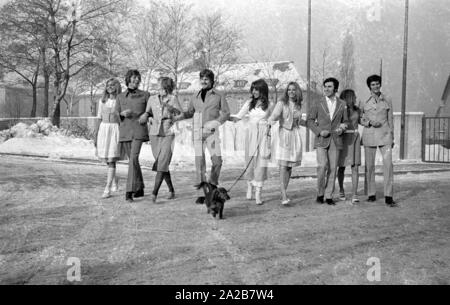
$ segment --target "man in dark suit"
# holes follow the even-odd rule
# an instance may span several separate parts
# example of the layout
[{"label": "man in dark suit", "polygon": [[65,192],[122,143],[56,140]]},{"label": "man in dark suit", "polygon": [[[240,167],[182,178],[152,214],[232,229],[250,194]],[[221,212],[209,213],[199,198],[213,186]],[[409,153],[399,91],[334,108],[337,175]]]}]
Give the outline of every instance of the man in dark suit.
[{"label": "man in dark suit", "polygon": [[139,162],[139,155],[143,142],[149,141],[147,123],[149,114],[145,112],[150,93],[138,89],[141,79],[140,71],[134,70],[129,70],[126,75],[125,82],[127,87],[126,91],[118,95],[116,103],[116,109],[120,115],[121,121],[119,128],[121,150],[125,151],[129,159],[128,176],[126,190],[126,201],[133,202],[133,196],[136,198],[144,196],[144,183],[141,168]]},{"label": "man in dark suit", "polygon": [[318,192],[316,201],[319,203],[324,203],[324,197],[327,204],[334,205],[333,196],[335,185],[336,171],[339,152],[343,147],[342,135],[347,125],[348,121],[346,107],[346,103],[338,98],[336,94],[338,90],[339,84],[338,80],[334,78],[328,78],[323,82],[324,88],[324,98],[312,105],[308,114],[307,125],[313,132],[316,135],[315,140],[315,146],[316,150],[318,167],[317,168]]}]

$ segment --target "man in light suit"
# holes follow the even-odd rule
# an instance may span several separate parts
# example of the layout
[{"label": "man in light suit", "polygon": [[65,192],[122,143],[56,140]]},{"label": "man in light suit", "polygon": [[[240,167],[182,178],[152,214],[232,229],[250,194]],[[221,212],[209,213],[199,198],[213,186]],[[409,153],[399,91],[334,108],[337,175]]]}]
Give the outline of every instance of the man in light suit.
[{"label": "man in light suit", "polygon": [[324,88],[324,98],[312,105],[308,114],[307,121],[307,126],[312,130],[315,135],[315,144],[317,160],[318,165],[317,170],[318,190],[316,202],[321,204],[325,202],[329,205],[334,205],[333,196],[335,185],[337,163],[340,151],[343,147],[342,135],[348,123],[346,103],[338,98],[336,94],[338,90],[339,84],[338,80],[334,78],[328,78],[323,82]]},{"label": "man in light suit", "polygon": [[[182,119],[193,118],[193,141],[195,153],[196,181],[198,183],[206,181],[205,172],[206,172],[205,149],[208,149],[211,159],[212,165],[208,182],[218,186],[222,162],[220,143],[219,127],[229,119],[230,113],[228,104],[223,94],[214,88],[214,74],[210,69],[205,69],[200,72],[200,83],[202,87],[200,91],[193,96],[189,103],[187,111],[182,114]],[[200,193],[195,203],[204,203],[204,198]]]},{"label": "man in light suit", "polygon": [[365,158],[366,178],[368,186],[368,201],[376,201],[375,168],[375,160],[377,148],[379,148],[383,158],[384,187],[385,203],[392,208],[397,206],[393,199],[393,174],[392,149],[394,146],[394,130],[392,101],[385,95],[381,91],[381,77],[377,75],[372,75],[367,78],[367,84],[371,93],[370,97],[360,105],[361,113],[361,123],[364,127],[362,137],[365,153]]}]

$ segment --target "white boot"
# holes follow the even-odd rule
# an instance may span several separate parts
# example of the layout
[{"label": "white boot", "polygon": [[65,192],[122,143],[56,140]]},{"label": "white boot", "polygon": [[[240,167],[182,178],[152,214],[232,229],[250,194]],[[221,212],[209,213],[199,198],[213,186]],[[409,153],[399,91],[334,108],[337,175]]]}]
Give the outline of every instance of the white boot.
[{"label": "white boot", "polygon": [[254,188],[251,182],[252,181],[248,181],[247,183],[248,187],[246,197],[248,200],[252,200],[253,198],[253,194]]},{"label": "white boot", "polygon": [[114,177],[111,189],[112,192],[116,192],[119,191],[118,179],[119,181],[118,177],[114,176]]},{"label": "white boot", "polygon": [[113,182],[113,178],[115,174],[115,168],[109,167],[108,166],[107,175],[107,181],[105,189],[101,197],[102,198],[109,198],[111,195],[111,187]]},{"label": "white boot", "polygon": [[261,193],[262,187],[256,187],[255,194],[256,204],[259,205],[263,204],[262,200],[261,199]]}]

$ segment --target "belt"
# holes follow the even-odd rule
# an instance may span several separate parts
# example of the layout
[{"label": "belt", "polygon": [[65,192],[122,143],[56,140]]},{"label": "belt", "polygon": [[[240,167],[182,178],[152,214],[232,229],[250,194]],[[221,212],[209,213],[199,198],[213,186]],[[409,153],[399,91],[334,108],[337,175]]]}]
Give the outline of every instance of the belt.
[{"label": "belt", "polygon": [[347,130],[343,133],[350,133],[348,134],[353,133],[358,133],[358,130],[348,129],[350,130]]}]

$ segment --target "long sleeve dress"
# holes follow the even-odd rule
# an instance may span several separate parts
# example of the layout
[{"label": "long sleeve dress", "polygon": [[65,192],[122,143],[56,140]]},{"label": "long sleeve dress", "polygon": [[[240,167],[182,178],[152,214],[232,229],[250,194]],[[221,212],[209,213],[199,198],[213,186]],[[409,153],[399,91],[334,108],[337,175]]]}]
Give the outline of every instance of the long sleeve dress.
[{"label": "long sleeve dress", "polygon": [[241,119],[248,114],[249,121],[248,122],[248,128],[246,129],[245,146],[245,160],[247,164],[250,163],[246,173],[246,177],[255,187],[262,187],[267,177],[267,169],[269,162],[269,158],[263,157],[262,150],[266,145],[266,141],[270,141],[270,138],[267,137],[268,129],[267,119],[270,113],[270,106],[265,111],[259,106],[251,110],[249,109],[251,100],[250,100],[245,103],[236,116],[237,118]]}]

